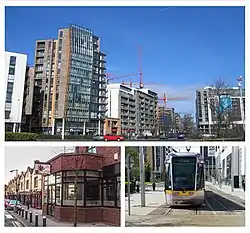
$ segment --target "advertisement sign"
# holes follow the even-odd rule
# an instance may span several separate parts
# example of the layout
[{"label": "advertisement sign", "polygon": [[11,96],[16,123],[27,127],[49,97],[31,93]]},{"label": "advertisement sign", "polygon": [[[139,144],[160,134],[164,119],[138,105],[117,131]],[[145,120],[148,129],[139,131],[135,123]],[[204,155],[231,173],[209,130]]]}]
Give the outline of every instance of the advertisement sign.
[{"label": "advertisement sign", "polygon": [[222,112],[222,113],[228,110],[232,109],[232,99],[230,95],[220,95],[217,100],[217,110],[218,112]]},{"label": "advertisement sign", "polygon": [[50,174],[50,164],[35,163],[35,168],[34,166],[35,171],[39,172],[38,173],[38,174],[45,175]]},{"label": "advertisement sign", "polygon": [[208,151],[208,156],[215,156],[216,150],[216,146],[209,146]]}]

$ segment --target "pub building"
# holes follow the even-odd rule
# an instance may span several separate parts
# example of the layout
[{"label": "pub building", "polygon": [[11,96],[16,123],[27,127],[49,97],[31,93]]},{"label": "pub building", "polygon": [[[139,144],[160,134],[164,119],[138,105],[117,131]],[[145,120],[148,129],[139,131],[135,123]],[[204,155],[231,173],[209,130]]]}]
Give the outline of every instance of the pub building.
[{"label": "pub building", "polygon": [[43,214],[51,216],[60,221],[73,221],[74,211],[74,202],[76,171],[77,173],[77,187],[76,191],[77,201],[77,221],[86,223],[101,222],[108,223],[112,225],[120,226],[120,189],[121,185],[120,178],[120,147],[76,147],[76,151],[73,153],[61,153],[45,163],[50,165],[51,173],[44,178],[44,197]]}]

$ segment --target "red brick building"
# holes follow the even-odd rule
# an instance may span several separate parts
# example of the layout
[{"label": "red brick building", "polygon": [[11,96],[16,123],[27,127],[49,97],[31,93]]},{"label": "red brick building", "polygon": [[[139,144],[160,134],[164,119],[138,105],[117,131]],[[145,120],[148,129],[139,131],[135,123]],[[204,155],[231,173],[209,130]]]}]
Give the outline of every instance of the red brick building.
[{"label": "red brick building", "polygon": [[[89,223],[98,222],[104,222],[119,226],[120,224],[120,189],[121,185],[120,178],[120,147],[77,147],[75,153],[61,153],[45,163],[51,164],[51,174],[45,177],[44,186],[44,199],[43,212],[61,221],[73,221],[74,215],[75,191],[77,199],[77,221]],[[75,190],[75,182],[77,179],[77,189]]]}]

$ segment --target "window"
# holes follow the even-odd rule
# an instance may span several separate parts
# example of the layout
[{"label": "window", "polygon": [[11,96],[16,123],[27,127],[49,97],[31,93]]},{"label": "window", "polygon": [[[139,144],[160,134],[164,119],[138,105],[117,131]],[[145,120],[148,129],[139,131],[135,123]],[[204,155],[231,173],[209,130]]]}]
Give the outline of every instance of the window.
[{"label": "window", "polygon": [[55,196],[56,200],[56,205],[61,205],[62,195],[61,196],[62,190],[62,184],[56,184]]},{"label": "window", "polygon": [[[117,178],[112,178],[110,179],[104,179],[103,182],[104,195],[103,200],[103,205],[106,206],[118,206],[118,198],[120,198],[120,190],[118,191],[118,187],[120,188],[120,182],[117,182]],[[120,205],[120,200],[119,203]],[[118,194],[119,192],[119,196]]]},{"label": "window", "polygon": [[[66,183],[68,184],[63,184],[63,205],[74,205],[74,203],[75,187],[74,183]],[[84,185],[83,183],[79,183],[78,182],[76,191],[77,205],[79,206],[83,206],[84,189]]]},{"label": "window", "polygon": [[11,56],[10,59],[10,64],[8,65],[12,66],[15,66],[16,64],[16,57],[15,56]]},{"label": "window", "polygon": [[86,206],[101,206],[101,185],[100,178],[86,178],[85,189],[85,194]]},{"label": "window", "polygon": [[27,180],[26,183],[26,189],[29,189],[29,180]]},{"label": "window", "polygon": [[98,153],[96,151],[96,147],[87,147],[87,153]]},{"label": "window", "polygon": [[15,75],[15,67],[9,67],[9,75]]},{"label": "window", "polygon": [[34,180],[34,188],[37,188],[38,186],[38,177],[35,177]]},{"label": "window", "polygon": [[10,111],[5,111],[5,119],[10,119]]},{"label": "window", "polygon": [[63,37],[63,31],[60,31],[60,36],[58,37]]}]

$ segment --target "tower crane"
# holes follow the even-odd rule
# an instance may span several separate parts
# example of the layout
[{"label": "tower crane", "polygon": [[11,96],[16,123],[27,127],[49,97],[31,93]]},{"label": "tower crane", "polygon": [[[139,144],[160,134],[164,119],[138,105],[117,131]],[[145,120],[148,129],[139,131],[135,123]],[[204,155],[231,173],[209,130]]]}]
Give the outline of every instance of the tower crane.
[{"label": "tower crane", "polygon": [[113,75],[115,74],[107,73],[107,83],[108,83],[112,80],[124,78],[133,76],[137,75],[137,73],[127,74],[119,76]]}]

